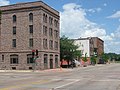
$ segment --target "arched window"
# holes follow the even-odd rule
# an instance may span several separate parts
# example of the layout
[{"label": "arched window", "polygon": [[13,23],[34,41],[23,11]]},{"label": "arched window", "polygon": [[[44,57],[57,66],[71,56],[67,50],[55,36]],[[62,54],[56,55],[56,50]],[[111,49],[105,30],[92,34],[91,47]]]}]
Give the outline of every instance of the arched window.
[{"label": "arched window", "polygon": [[10,64],[18,64],[19,63],[18,59],[18,55],[14,54],[12,55],[10,55]]},{"label": "arched window", "polygon": [[29,21],[33,21],[33,13],[30,13],[29,16]]},{"label": "arched window", "polygon": [[45,14],[43,14],[43,22],[45,22]]},{"label": "arched window", "polygon": [[16,15],[13,15],[13,22],[14,24],[17,20],[17,19]]}]

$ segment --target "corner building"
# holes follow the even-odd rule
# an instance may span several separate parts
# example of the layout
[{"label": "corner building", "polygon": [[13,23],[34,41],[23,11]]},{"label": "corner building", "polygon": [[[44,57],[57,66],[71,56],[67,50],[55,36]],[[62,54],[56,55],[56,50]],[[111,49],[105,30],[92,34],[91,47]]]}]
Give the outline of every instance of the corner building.
[{"label": "corner building", "polygon": [[60,54],[59,41],[59,17],[59,12],[49,6],[43,2],[41,1],[35,1],[37,2],[20,3],[11,5],[3,6],[0,7],[0,11],[2,12],[0,16],[0,69],[21,70],[26,70],[33,69],[32,50],[38,50],[38,54],[39,58],[37,58],[36,62],[35,69],[39,70],[46,69],[50,69],[59,67]]}]

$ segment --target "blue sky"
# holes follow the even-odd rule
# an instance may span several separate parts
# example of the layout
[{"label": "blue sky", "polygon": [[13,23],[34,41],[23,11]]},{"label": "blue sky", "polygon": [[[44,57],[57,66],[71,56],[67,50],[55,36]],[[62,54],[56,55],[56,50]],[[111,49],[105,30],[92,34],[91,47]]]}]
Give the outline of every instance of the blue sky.
[{"label": "blue sky", "polygon": [[[110,52],[115,53],[119,53],[120,55],[120,4],[120,0],[41,0],[47,4],[60,12],[60,31],[61,35],[65,35],[69,37],[70,38],[88,37],[93,37],[91,36],[98,37],[104,40],[105,46],[105,51],[106,53]],[[1,6],[4,5],[13,4],[23,2],[29,2],[38,1],[36,0],[0,0],[0,4]]]}]

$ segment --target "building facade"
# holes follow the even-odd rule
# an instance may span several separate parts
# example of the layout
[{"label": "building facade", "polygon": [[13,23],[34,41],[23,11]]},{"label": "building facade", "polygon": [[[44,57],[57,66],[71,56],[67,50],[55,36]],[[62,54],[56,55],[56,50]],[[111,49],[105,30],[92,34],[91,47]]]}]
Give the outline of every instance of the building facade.
[{"label": "building facade", "polygon": [[59,67],[60,54],[59,41],[59,31],[60,33],[59,24],[59,12],[49,6],[43,2],[41,1],[35,1],[37,2],[20,3],[12,5],[5,6],[1,6],[0,9],[2,13],[1,15],[0,26],[0,69],[11,69],[24,70],[33,69],[33,64],[34,62],[32,58],[32,50],[38,50],[38,54],[39,58],[36,59],[35,69],[39,69],[37,70],[44,69],[50,69]]},{"label": "building facade", "polygon": [[90,56],[96,55],[100,56],[104,51],[104,41],[97,37],[87,37],[89,38],[84,38],[74,39],[75,44],[79,46],[78,50],[81,50],[82,56],[82,57],[86,57],[85,56],[86,53],[87,57],[92,57]]}]

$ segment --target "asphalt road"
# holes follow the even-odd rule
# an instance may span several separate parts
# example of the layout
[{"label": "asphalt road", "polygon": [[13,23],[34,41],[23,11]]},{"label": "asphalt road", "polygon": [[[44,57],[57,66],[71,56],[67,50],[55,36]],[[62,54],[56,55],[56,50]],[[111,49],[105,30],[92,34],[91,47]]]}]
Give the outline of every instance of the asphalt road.
[{"label": "asphalt road", "polygon": [[0,72],[0,90],[120,90],[120,64],[109,64],[105,65],[100,65],[94,66],[82,67],[71,69],[61,71],[57,71],[35,72]]}]

